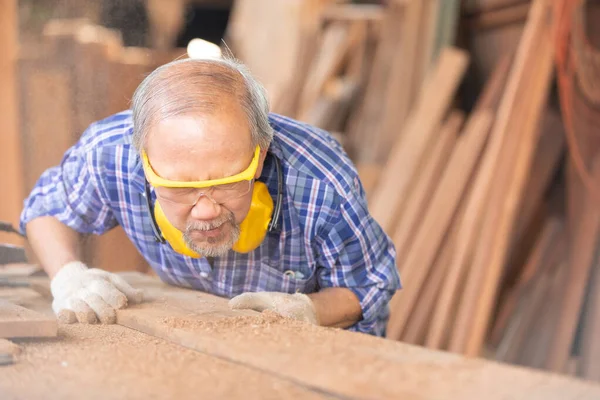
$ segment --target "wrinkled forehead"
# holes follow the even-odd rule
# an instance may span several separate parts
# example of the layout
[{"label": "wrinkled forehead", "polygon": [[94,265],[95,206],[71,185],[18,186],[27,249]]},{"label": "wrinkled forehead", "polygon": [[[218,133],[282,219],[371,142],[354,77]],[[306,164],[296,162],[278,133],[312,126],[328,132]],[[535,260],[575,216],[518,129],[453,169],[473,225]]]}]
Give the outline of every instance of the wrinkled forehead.
[{"label": "wrinkled forehead", "polygon": [[234,99],[222,99],[221,101],[215,102],[208,106],[204,104],[200,107],[188,107],[176,110],[159,111],[148,126],[145,148],[149,154],[157,147],[156,142],[160,145],[182,146],[190,149],[207,146],[211,147],[224,146],[243,147],[253,150],[252,135],[248,117],[240,103]]},{"label": "wrinkled forehead", "polygon": [[166,118],[152,125],[146,144],[146,152],[150,163],[158,175],[170,180],[202,180],[215,179],[239,173],[247,167],[253,155],[253,147],[250,130],[245,116],[230,109],[220,109],[212,113],[198,114],[191,114]]}]

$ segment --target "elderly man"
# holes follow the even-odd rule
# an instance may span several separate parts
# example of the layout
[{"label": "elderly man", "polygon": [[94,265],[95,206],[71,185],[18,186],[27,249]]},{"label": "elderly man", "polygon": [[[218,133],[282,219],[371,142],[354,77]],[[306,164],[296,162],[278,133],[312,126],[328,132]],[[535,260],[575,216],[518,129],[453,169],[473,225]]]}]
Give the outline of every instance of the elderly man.
[{"label": "elderly man", "polygon": [[78,257],[79,234],[101,234],[119,224],[159,277],[168,284],[189,287],[229,298],[233,309],[269,310],[318,325],[338,327],[376,335],[384,335],[390,297],[400,287],[392,242],[368,213],[365,195],[356,170],[339,144],[327,132],[270,112],[264,89],[240,63],[228,58],[216,60],[184,59],[162,66],[149,75],[135,91],[131,109],[92,124],[76,144],[67,151],[60,165],[45,171],[26,200],[20,227],[50,277],[54,312],[64,322],[114,323],[115,310],[142,300],[141,292],[127,284],[120,276],[84,265]]}]

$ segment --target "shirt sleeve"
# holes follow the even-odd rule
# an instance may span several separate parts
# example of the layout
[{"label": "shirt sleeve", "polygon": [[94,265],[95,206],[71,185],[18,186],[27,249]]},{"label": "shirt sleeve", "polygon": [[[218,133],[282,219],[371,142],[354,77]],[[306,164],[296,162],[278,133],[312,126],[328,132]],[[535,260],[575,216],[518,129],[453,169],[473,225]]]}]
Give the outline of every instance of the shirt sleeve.
[{"label": "shirt sleeve", "polygon": [[348,329],[383,337],[389,314],[389,302],[395,291],[400,290],[400,279],[396,264],[396,254],[394,246],[390,238],[368,212],[366,201],[359,195],[339,200],[338,212],[332,213],[326,226],[321,229],[317,246],[318,258],[318,282],[321,287],[345,287],[353,291],[360,301],[364,319]]},{"label": "shirt sleeve", "polygon": [[26,224],[37,217],[50,216],[57,218],[62,223],[78,232],[86,234],[101,234],[116,226],[117,222],[110,208],[101,198],[97,182],[91,162],[91,154],[82,143],[83,137],[90,134],[89,129],[79,142],[65,152],[60,165],[52,167],[43,172],[28,197],[25,199],[19,226],[21,232],[25,233]]}]

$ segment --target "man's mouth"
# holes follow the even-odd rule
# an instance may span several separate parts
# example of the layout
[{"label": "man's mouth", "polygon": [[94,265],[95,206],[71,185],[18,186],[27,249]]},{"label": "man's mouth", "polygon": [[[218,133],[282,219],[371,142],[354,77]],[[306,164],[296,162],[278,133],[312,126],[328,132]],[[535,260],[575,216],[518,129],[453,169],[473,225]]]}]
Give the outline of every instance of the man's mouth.
[{"label": "man's mouth", "polygon": [[210,229],[195,229],[191,231],[192,238],[193,237],[202,238],[219,236],[222,232],[223,228],[222,230],[224,224],[222,224],[218,226]]}]

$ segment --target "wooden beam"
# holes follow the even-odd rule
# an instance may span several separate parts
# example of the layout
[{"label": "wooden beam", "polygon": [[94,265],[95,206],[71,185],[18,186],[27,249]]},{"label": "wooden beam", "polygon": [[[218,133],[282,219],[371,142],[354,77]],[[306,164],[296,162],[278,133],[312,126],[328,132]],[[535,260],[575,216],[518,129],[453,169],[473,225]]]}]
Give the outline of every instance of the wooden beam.
[{"label": "wooden beam", "polygon": [[403,44],[402,38],[403,26],[406,16],[406,4],[398,2],[392,2],[386,7],[386,11],[377,40],[374,44],[375,49],[372,64],[369,71],[366,88],[361,100],[348,123],[348,135],[350,139],[350,147],[349,152],[353,155],[353,159],[358,162],[375,163],[382,163],[386,160],[378,160],[376,154],[379,141],[376,136],[381,135],[381,128],[383,117],[382,99],[387,97],[390,78],[392,74],[392,66],[395,55],[402,52]]},{"label": "wooden beam", "polygon": [[593,266],[593,271],[590,277],[588,293],[588,307],[584,314],[584,324],[582,342],[581,361],[580,359],[581,375],[586,379],[600,381],[600,262],[596,254],[596,260]]},{"label": "wooden beam", "polygon": [[492,114],[488,109],[472,114],[465,128],[463,133],[459,139],[438,186],[427,213],[406,258],[399,267],[403,278],[404,288],[395,294],[390,304],[391,314],[388,326],[387,336],[392,339],[399,339],[414,306],[418,299],[418,294],[430,269],[438,250],[458,207],[479,159],[480,155],[488,136],[492,122]]},{"label": "wooden beam", "polygon": [[[511,254],[517,250],[519,243],[523,243],[527,230],[534,219],[537,212],[549,187],[552,183],[557,170],[563,157],[565,148],[565,139],[561,119],[557,116],[558,112],[552,110],[548,108],[545,113],[541,136],[532,165],[519,215],[511,243]],[[513,258],[518,255],[515,254],[510,256]]]},{"label": "wooden beam", "polygon": [[[18,127],[17,70],[18,40],[18,23],[17,0],[2,0],[0,4],[0,151],[0,190],[0,220],[6,221],[17,226],[19,221],[24,196],[23,179],[22,150],[21,136]],[[0,233],[0,242],[4,242],[22,245],[23,241],[18,236]]]},{"label": "wooden beam", "polygon": [[404,209],[398,217],[393,237],[393,242],[396,248],[398,266],[402,265],[402,261],[405,257],[416,234],[419,225],[426,214],[427,208],[435,193],[437,186],[454,148],[459,133],[464,121],[464,113],[457,111],[453,111],[444,124],[430,154],[426,156],[425,164],[412,191]]},{"label": "wooden beam", "polygon": [[464,0],[464,11],[466,15],[470,16],[476,14],[483,13],[500,10],[531,2],[531,0]]},{"label": "wooden beam", "polygon": [[[455,231],[450,230],[446,236],[430,272],[419,296],[419,300],[414,309],[409,319],[406,330],[401,339],[404,342],[420,345],[424,344],[432,314],[439,297],[439,293],[449,265],[454,249]],[[456,216],[456,220],[461,218],[460,212]]]},{"label": "wooden beam", "polygon": [[[530,253],[526,263],[523,267],[517,282],[507,295],[498,314],[494,328],[492,332],[492,342],[499,342],[505,327],[516,308],[519,300],[531,285],[532,281],[543,267],[552,262],[552,257],[556,256],[556,250],[559,249],[563,232],[563,225],[562,221],[555,217],[550,217],[547,221],[532,250]],[[502,360],[502,354],[497,354]]]},{"label": "wooden beam", "polygon": [[420,35],[422,27],[421,18],[424,11],[424,0],[406,0],[402,29],[400,35],[400,46],[393,56],[391,65],[389,78],[386,84],[386,94],[378,106],[382,108],[380,131],[371,138],[375,146],[374,156],[376,161],[385,161],[390,154],[390,150],[397,141],[401,139],[405,132],[404,128],[410,112],[416,105],[421,88],[424,75],[418,71],[420,58],[419,53],[420,41]]},{"label": "wooden beam", "polygon": [[504,334],[496,355],[497,359],[509,362],[515,362],[518,358],[522,343],[525,339],[525,335],[529,327],[528,322],[539,312],[540,300],[550,285],[550,276],[546,273],[552,261],[549,257],[553,252],[563,228],[561,221],[556,218],[551,218],[547,222],[526,264],[523,269],[522,274],[518,283],[505,303],[499,314],[499,319],[508,319],[516,312],[522,314],[517,318],[512,318],[507,329],[508,333]]},{"label": "wooden beam", "polygon": [[117,312],[118,323],[140,331],[224,360],[286,380],[334,398],[347,399],[407,399],[424,400],[457,398],[466,400],[485,399],[494,400],[532,395],[549,400],[569,400],[598,397],[599,387],[588,382],[526,370],[480,359],[468,358],[338,329],[320,327],[282,318],[268,312],[242,316],[234,312],[226,317],[211,315],[211,310],[227,306],[227,300],[198,292],[166,286],[147,278],[146,286],[130,280],[135,286],[144,289],[152,300]]},{"label": "wooden beam", "polygon": [[[441,349],[450,328],[450,319],[454,309],[458,307],[459,301],[459,291],[467,274],[472,250],[475,246],[477,234],[480,226],[483,210],[483,200],[493,171],[491,165],[496,153],[498,138],[491,137],[486,147],[466,200],[466,207],[469,211],[459,223],[454,253],[447,274],[432,320],[431,327],[426,342],[427,346]],[[511,64],[511,57],[505,56],[497,65],[483,92],[478,100],[475,110],[495,110],[499,101],[502,97]]]},{"label": "wooden beam", "polygon": [[328,81],[335,78],[335,76],[341,69],[350,49],[362,39],[360,35],[366,33],[357,25],[351,25],[339,22],[334,22],[327,26],[324,32],[318,53],[315,57],[306,78],[304,87],[301,94],[298,115],[300,120],[307,120],[310,113]]},{"label": "wooden beam", "polygon": [[57,336],[58,326],[56,319],[17,305],[5,300],[0,299],[0,338],[14,338],[37,337],[52,337]]},{"label": "wooden beam", "polygon": [[412,183],[416,172],[421,165],[422,157],[428,150],[435,134],[434,129],[446,114],[468,64],[468,55],[463,51],[456,49],[446,49],[441,55],[431,76],[424,86],[417,104],[408,119],[401,135],[395,142],[383,171],[380,183],[374,193],[370,208],[373,216],[388,234],[392,234],[398,212],[402,207]]},{"label": "wooden beam", "polygon": [[[581,211],[583,216],[576,226],[574,231],[571,235],[569,246],[569,271],[566,282],[565,292],[558,309],[559,323],[549,351],[551,351],[545,367],[556,372],[562,372],[566,366],[569,358],[583,303],[586,289],[591,272],[600,233],[600,214],[594,195],[586,191],[584,198],[584,203]],[[600,179],[600,158],[595,158],[593,168],[593,175],[596,179]]]},{"label": "wooden beam", "polygon": [[[476,181],[474,185],[472,197],[473,217],[485,219],[471,222],[469,238],[478,237],[473,268],[469,274],[450,341],[449,350],[462,353],[466,348],[467,338],[471,330],[471,323],[474,312],[473,308],[481,295],[482,275],[486,273],[489,262],[486,254],[482,252],[486,246],[490,249],[489,245],[484,245],[482,240],[493,240],[485,237],[478,231],[474,227],[487,219],[487,235],[494,236],[498,221],[491,220],[491,215],[496,214],[499,210],[488,206],[491,188],[502,183],[495,176],[503,154],[507,157],[509,153],[504,149],[508,134],[517,129],[524,129],[520,126],[520,121],[515,121],[516,115],[524,107],[528,105],[519,100],[528,92],[527,85],[528,81],[534,73],[532,69],[539,61],[534,52],[545,31],[543,25],[545,21],[546,0],[539,0],[536,7],[532,7],[532,14],[526,27],[518,47],[503,96],[498,110],[497,119],[491,134],[491,138]],[[506,198],[506,193],[498,193],[499,198]],[[510,165],[513,161],[508,158],[506,162]],[[519,184],[513,189],[521,189]],[[495,295],[495,287],[493,289],[491,294]],[[486,309],[490,304],[485,304]]]},{"label": "wooden beam", "polygon": [[523,23],[527,18],[530,6],[529,2],[521,4],[516,4],[508,8],[503,8],[483,13],[476,14],[468,18],[468,24],[471,29],[482,31],[485,30],[501,28],[507,25]]},{"label": "wooden beam", "polygon": [[327,83],[324,87],[320,96],[315,102],[305,116],[303,120],[310,124],[329,131],[333,132],[341,130],[343,122],[347,114],[351,104],[356,96],[358,89],[357,83],[348,78],[337,78]]},{"label": "wooden beam", "polygon": [[[531,57],[533,62],[528,73],[534,75],[520,86],[523,91],[518,103],[521,109],[512,115],[508,128],[509,132],[501,160],[503,164],[496,171],[495,184],[491,187],[489,208],[482,236],[482,243],[475,255],[474,266],[483,271],[483,279],[478,287],[479,295],[476,302],[472,328],[466,346],[466,354],[474,356],[480,353],[488,326],[510,244],[510,235],[513,229],[536,146],[539,139],[541,115],[546,106],[552,77],[553,65],[553,46],[551,40],[551,28],[550,24],[551,2],[547,0],[537,0],[533,3],[528,24],[534,27],[537,32],[537,39],[533,44]],[[486,241],[488,231],[492,240]],[[501,183],[505,178],[507,183]]]},{"label": "wooden beam", "polygon": [[378,164],[370,163],[357,163],[356,167],[362,184],[367,195],[368,201],[371,197],[371,195],[378,183],[381,174],[382,166]]},{"label": "wooden beam", "polygon": [[366,21],[379,23],[384,19],[385,9],[383,6],[376,4],[334,4],[325,8],[321,17],[326,21],[332,20],[341,21]]}]

